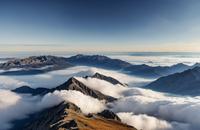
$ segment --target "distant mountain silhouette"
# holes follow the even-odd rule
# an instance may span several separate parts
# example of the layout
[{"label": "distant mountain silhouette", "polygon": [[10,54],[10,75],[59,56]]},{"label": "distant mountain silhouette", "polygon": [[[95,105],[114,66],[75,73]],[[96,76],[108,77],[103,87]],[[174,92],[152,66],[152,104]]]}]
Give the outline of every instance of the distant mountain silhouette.
[{"label": "distant mountain silhouette", "polygon": [[98,67],[110,69],[122,69],[133,65],[129,63],[118,59],[112,59],[108,57],[99,55],[82,55],[80,54],[78,55],[67,58],[67,61],[72,64],[77,65],[85,65]]},{"label": "distant mountain silhouette", "polygon": [[[189,66],[181,63],[171,66],[149,66],[144,64],[140,65],[135,65],[128,63],[128,62],[117,59],[112,59],[108,57],[99,55],[78,55],[67,58],[52,56],[34,56],[22,59],[19,59],[11,60],[5,63],[1,63],[0,65],[0,69],[1,69],[6,71],[0,73],[0,75],[25,75],[38,74],[61,69],[66,68],[77,65],[83,65],[96,67],[105,68],[103,69],[121,70],[125,72],[126,73],[138,76],[152,78],[156,78],[176,73],[185,71],[185,70],[193,68],[197,66],[200,66],[198,63],[192,66]],[[22,69],[20,70],[13,70],[7,71],[5,70],[7,70],[15,68]]]},{"label": "distant mountain silhouette", "polygon": [[108,57],[99,55],[77,55],[69,58],[67,58],[67,61],[72,64],[77,65],[82,65],[91,66],[109,69],[118,70],[122,70],[130,74],[131,74],[143,77],[149,77],[156,78],[179,72],[181,72],[194,67],[195,66],[189,66],[181,63],[171,66],[149,66],[144,64],[140,65],[134,65],[124,61],[117,59],[112,59]]},{"label": "distant mountain silhouette", "polygon": [[11,91],[22,94],[32,94],[34,96],[35,95],[39,95],[45,92],[51,91],[49,90],[51,89],[43,88],[38,88],[34,89],[28,86],[24,86],[17,88]]},{"label": "distant mountain silhouette", "polygon": [[158,91],[171,93],[183,95],[194,95],[192,96],[200,95],[200,67],[195,67],[195,68],[187,70],[183,72],[174,74],[168,76],[162,77],[151,83],[146,86],[146,88],[152,89]]},{"label": "distant mountain silhouette", "polygon": [[[62,57],[50,56],[31,56],[31,57],[20,59],[14,59],[7,61],[9,62],[2,63],[0,64],[0,68],[1,70],[5,70],[4,72],[0,73],[2,75],[26,75],[37,74],[44,73],[49,71],[62,69],[65,68],[71,67],[72,65],[65,60],[66,59]],[[5,71],[10,69],[18,69],[20,70],[15,70],[7,71]]]}]

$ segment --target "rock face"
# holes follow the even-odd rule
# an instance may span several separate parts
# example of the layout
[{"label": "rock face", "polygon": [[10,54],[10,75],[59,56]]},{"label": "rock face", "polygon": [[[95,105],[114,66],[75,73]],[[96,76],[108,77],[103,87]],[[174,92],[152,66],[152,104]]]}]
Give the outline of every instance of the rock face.
[{"label": "rock face", "polygon": [[45,110],[39,113],[35,117],[35,119],[25,125],[22,129],[23,130],[136,130],[136,129],[130,126],[124,124],[117,120],[110,119],[104,118],[106,117],[101,117],[101,115],[94,115],[90,117],[83,115],[78,107],[71,103],[63,102],[65,103],[58,104],[60,105]]},{"label": "rock face", "polygon": [[155,81],[147,85],[146,88],[148,88],[159,91],[183,95],[191,95],[193,96],[200,95],[200,67],[195,67],[195,68],[187,70],[183,72],[174,74],[168,76],[162,77]]},{"label": "rock face", "polygon": [[57,106],[47,109],[39,113],[36,114],[38,115],[34,115],[34,119],[30,122],[25,125],[23,129],[24,130],[70,130],[68,129],[78,130],[78,126],[75,120],[76,119],[70,119],[70,113],[73,112],[79,114],[81,113],[80,109],[76,106],[74,104],[70,103],[63,102]]},{"label": "rock face", "polygon": [[119,84],[123,86],[124,86],[126,85],[117,80],[111,77],[103,75],[99,73],[95,73],[92,77],[93,78],[95,78],[106,81],[112,84],[117,85],[115,84]]},{"label": "rock face", "polygon": [[120,119],[116,114],[109,110],[103,110],[105,111],[101,111],[103,112],[96,114],[107,119],[112,119],[118,121],[122,121]]}]

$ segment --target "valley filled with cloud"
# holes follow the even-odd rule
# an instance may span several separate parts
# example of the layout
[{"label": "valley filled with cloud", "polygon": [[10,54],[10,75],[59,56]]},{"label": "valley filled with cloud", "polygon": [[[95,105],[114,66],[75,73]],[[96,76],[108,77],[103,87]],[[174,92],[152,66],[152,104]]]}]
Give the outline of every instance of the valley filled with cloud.
[{"label": "valley filled with cloud", "polygon": [[[12,121],[25,118],[30,114],[57,105],[63,101],[69,101],[80,107],[81,111],[86,114],[91,113],[97,113],[102,111],[105,109],[110,109],[118,115],[124,123],[134,126],[138,129],[149,130],[196,130],[200,129],[200,97],[180,96],[157,92],[150,90],[138,87],[136,83],[141,83],[145,84],[156,79],[146,79],[124,74],[119,71],[113,71],[91,67],[83,66],[78,67],[74,67],[62,70],[54,71],[43,74],[28,76],[0,76],[0,82],[1,86],[0,93],[0,124],[2,130],[6,130],[12,127]],[[99,100],[81,93],[77,91],[67,90],[56,91],[52,93],[49,93],[43,96],[32,96],[28,94],[18,94],[10,91],[13,89],[25,85],[35,88],[40,87],[53,88],[65,82],[72,76],[75,76],[75,78],[92,89],[97,90],[103,94],[117,98],[117,100],[113,102],[107,103],[103,100]],[[118,84],[114,85],[103,80],[87,77],[89,78],[81,78],[85,76],[90,76],[96,73],[98,72],[107,76],[111,76],[123,83],[128,85],[124,86]]]}]

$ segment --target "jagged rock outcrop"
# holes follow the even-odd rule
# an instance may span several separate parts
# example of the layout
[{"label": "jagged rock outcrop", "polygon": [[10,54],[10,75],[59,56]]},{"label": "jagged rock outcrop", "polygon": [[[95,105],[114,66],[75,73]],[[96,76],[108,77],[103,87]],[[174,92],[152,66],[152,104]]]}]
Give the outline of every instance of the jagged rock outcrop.
[{"label": "jagged rock outcrop", "polygon": [[23,130],[70,130],[78,130],[78,126],[75,120],[76,119],[74,119],[70,117],[70,113],[74,112],[75,113],[80,114],[81,112],[79,108],[73,104],[71,103],[64,102],[56,106],[45,110],[35,115],[34,116],[35,119],[28,123],[24,126]]},{"label": "jagged rock outcrop", "polygon": [[105,111],[101,111],[103,112],[96,114],[107,119],[112,119],[117,121],[121,121],[119,117],[113,112],[109,110],[103,110]]},{"label": "jagged rock outcrop", "polygon": [[[91,75],[91,78],[95,78],[103,80],[115,85],[118,84],[119,84],[123,86],[127,86],[116,79],[112,78],[113,77],[103,75],[99,73],[95,73],[92,77]],[[86,76],[86,78],[87,78],[87,77]]]}]

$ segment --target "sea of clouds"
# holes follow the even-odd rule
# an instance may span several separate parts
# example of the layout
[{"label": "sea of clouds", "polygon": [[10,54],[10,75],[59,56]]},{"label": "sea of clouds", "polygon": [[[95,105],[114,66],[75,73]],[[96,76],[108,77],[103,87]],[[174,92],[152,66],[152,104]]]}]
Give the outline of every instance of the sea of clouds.
[{"label": "sea of clouds", "polygon": [[151,66],[169,66],[174,65],[179,63],[183,63],[188,65],[192,65],[196,63],[198,61],[200,61],[199,53],[198,55],[188,54],[178,54],[169,55],[171,54],[160,55],[155,53],[154,55],[148,54],[135,55],[127,54],[122,55],[120,54],[113,55],[109,55],[109,57],[119,59],[121,59],[125,61],[129,62],[133,64],[145,64]]},{"label": "sea of clouds", "polygon": [[[149,130],[200,130],[200,97],[191,97],[171,95],[163,93],[161,93],[146,89],[138,88],[137,84],[145,84],[152,81],[152,79],[145,79],[127,75],[117,71],[113,71],[83,66],[78,67],[73,67],[68,69],[55,71],[39,75],[25,76],[0,76],[0,130],[6,130],[12,127],[11,121],[27,117],[27,115],[58,104],[64,101],[69,101],[79,106],[83,113],[87,114],[90,113],[96,113],[106,109],[110,109],[118,115],[124,123],[134,126],[138,129]],[[106,104],[105,101],[101,101],[76,91],[57,91],[48,94],[43,97],[38,96],[22,95],[11,92],[12,89],[25,85],[35,88],[40,87],[53,88],[66,81],[73,76],[80,81],[92,89],[97,90],[107,95],[118,98],[118,100],[114,102]],[[83,76],[92,75],[97,72],[109,76],[111,76],[129,85],[126,87],[119,85],[114,85],[105,81],[93,78],[80,78]]]}]

